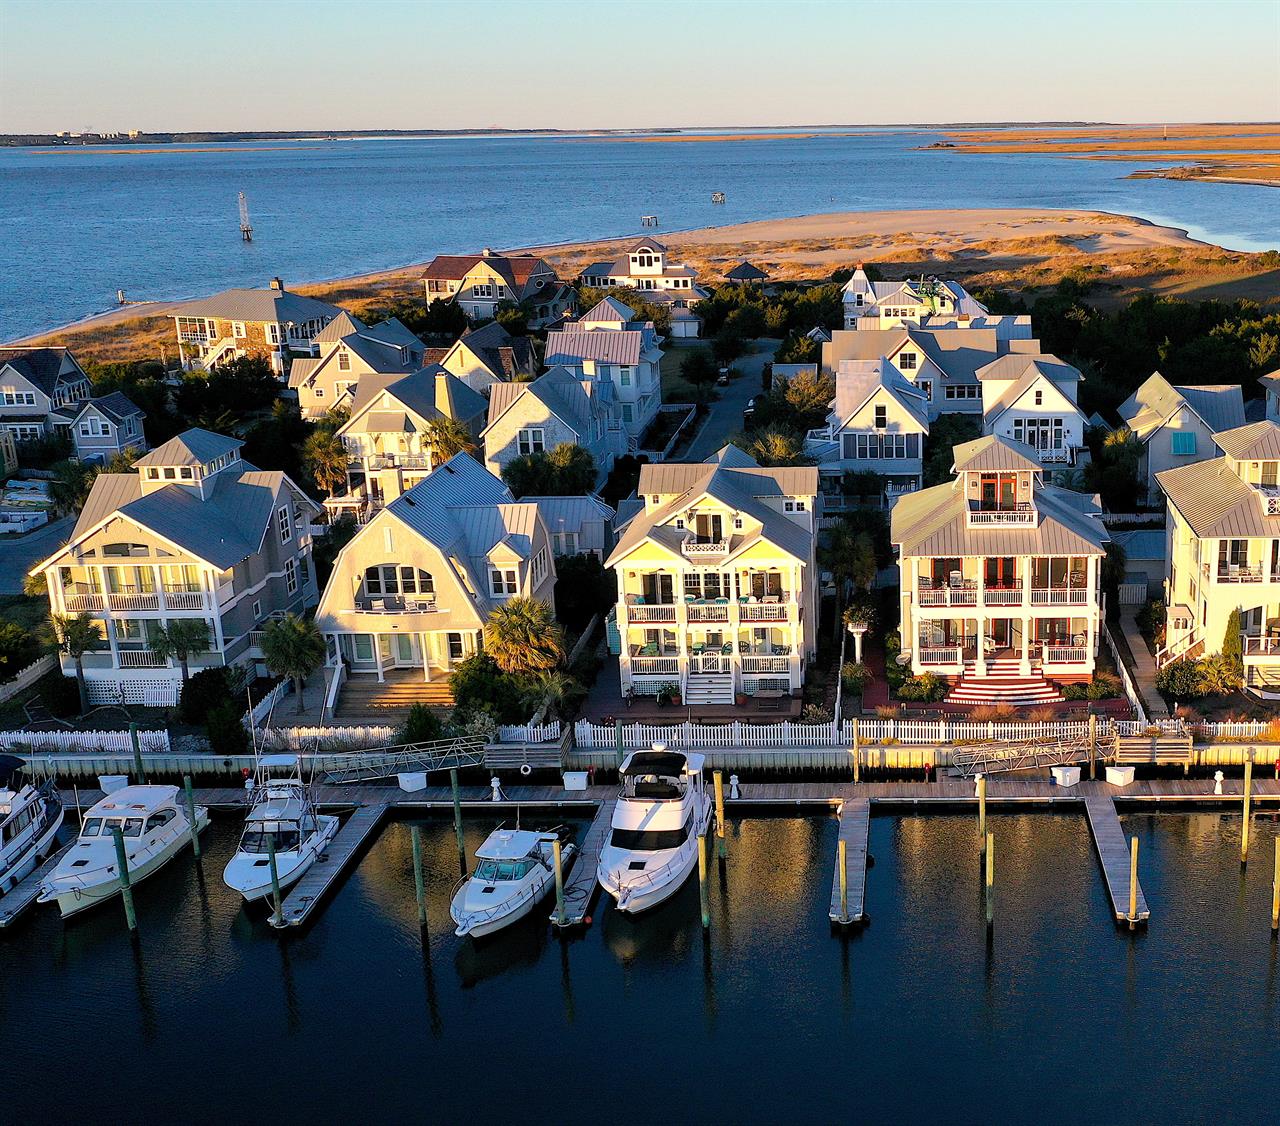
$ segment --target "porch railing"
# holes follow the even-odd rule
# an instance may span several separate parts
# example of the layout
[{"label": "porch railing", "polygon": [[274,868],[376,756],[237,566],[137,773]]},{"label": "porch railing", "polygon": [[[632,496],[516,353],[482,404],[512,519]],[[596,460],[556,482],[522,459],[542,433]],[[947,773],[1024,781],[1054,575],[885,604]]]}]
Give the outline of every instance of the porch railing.
[{"label": "porch railing", "polygon": [[728,554],[728,539],[722,539],[710,541],[699,541],[691,537],[682,541],[681,548],[682,552],[686,557],[696,560],[718,558]]},{"label": "porch railing", "polygon": [[920,649],[920,664],[925,665],[958,665],[962,659],[962,649],[958,647],[929,647]]},{"label": "porch railing", "polygon": [[67,610],[71,612],[100,611],[104,608],[104,596],[100,594],[81,594],[64,596]]},{"label": "porch railing", "polygon": [[200,610],[204,608],[205,602],[204,594],[200,591],[170,590],[166,588],[164,595],[166,608],[176,610]]},{"label": "porch railing", "polygon": [[628,621],[633,623],[654,622],[669,622],[674,623],[676,619],[676,608],[674,604],[628,604],[627,609]]},{"label": "porch railing", "polygon": [[1021,605],[1024,599],[1024,590],[1020,587],[985,587],[983,594],[984,605]]},{"label": "porch railing", "polygon": [[934,585],[923,579],[918,587],[917,596],[918,604],[922,606],[975,606],[977,602],[977,586],[975,581],[963,580],[957,585]]},{"label": "porch railing", "polygon": [[159,610],[159,596],[157,592],[140,593],[108,593],[107,598],[110,610]]},{"label": "porch railing", "polygon": [[1087,663],[1089,656],[1089,651],[1087,647],[1050,645],[1046,644],[1043,648],[1043,659],[1046,664],[1078,664]]},{"label": "porch railing", "polygon": [[631,657],[630,662],[631,673],[638,675],[678,675],[679,669],[679,658],[674,656],[668,657]]},{"label": "porch railing", "polygon": [[1016,508],[1004,509],[970,509],[968,513],[968,525],[973,526],[1019,526],[1030,527],[1036,524],[1037,514],[1035,508],[1030,505],[1021,505]]},{"label": "porch railing", "polygon": [[149,650],[119,650],[118,655],[118,663],[120,668],[157,668],[166,667],[167,662],[157,654]]},{"label": "porch railing", "polygon": [[740,604],[739,615],[741,621],[785,621],[788,616],[788,605],[785,601],[778,603],[756,603]]},{"label": "porch railing", "polygon": [[1033,605],[1081,605],[1087,602],[1088,593],[1087,589],[1082,587],[1062,588],[1053,587],[1049,588],[1032,587],[1031,600]]},{"label": "porch railing", "polygon": [[1244,656],[1265,656],[1280,655],[1280,636],[1242,635]]},{"label": "porch railing", "polygon": [[789,672],[789,656],[758,656],[746,655],[741,658],[742,669],[744,673],[784,673]]},{"label": "porch railing", "polygon": [[729,621],[729,607],[727,602],[722,604],[689,604],[686,607],[688,621],[702,621],[725,622]]},{"label": "porch railing", "polygon": [[689,657],[689,669],[690,673],[717,674],[732,672],[732,660],[731,656],[720,654],[704,654]]}]

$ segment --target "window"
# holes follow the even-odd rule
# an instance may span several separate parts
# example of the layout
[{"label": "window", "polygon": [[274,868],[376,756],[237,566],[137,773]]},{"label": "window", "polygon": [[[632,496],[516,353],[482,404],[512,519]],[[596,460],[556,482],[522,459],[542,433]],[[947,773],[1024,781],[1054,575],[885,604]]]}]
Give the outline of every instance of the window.
[{"label": "window", "polygon": [[461,660],[464,655],[462,634],[452,632],[447,635],[448,641],[448,653],[450,660]]},{"label": "window", "polygon": [[344,371],[349,371],[351,366],[350,357],[349,353],[344,349],[339,349],[338,356],[338,369]]},{"label": "window", "polygon": [[318,399],[324,398],[324,389],[321,387],[316,387],[314,390],[314,397]]},{"label": "window", "polygon": [[493,295],[493,288],[491,284],[482,284],[476,283],[472,285],[472,298],[491,298]]},{"label": "window", "polygon": [[944,398],[950,400],[959,400],[978,399],[980,395],[980,384],[963,384],[961,385],[949,385],[945,387]]},{"label": "window", "polygon": [[518,448],[520,456],[525,456],[532,453],[545,451],[545,436],[543,428],[526,428],[519,431],[518,436]]},{"label": "window", "polygon": [[898,357],[898,365],[901,370],[913,370],[917,368],[918,357],[916,353],[912,352],[903,352]]},{"label": "window", "polygon": [[1042,389],[1036,389],[1034,396],[1034,403],[1037,407],[1043,405],[1043,393]]},{"label": "window", "polygon": [[35,405],[35,395],[31,392],[21,392],[10,389],[5,389],[0,395],[0,402],[4,405]]},{"label": "window", "polygon": [[855,294],[855,306],[860,307],[864,306],[865,300],[865,296],[862,292]]},{"label": "window", "polygon": [[789,512],[804,512],[806,509],[806,501],[798,499],[796,500],[788,500],[784,502],[784,511]]},{"label": "window", "polygon": [[246,328],[244,322],[233,322],[232,327],[232,334],[235,339],[244,339],[246,336]]},{"label": "window", "polygon": [[255,621],[256,622],[260,620],[262,615],[261,606],[261,600],[255,600],[252,604],[252,614]]},{"label": "window", "polygon": [[422,569],[404,565],[382,564],[366,568],[364,581],[365,593],[372,596],[411,594],[431,596],[435,595],[433,575]]},{"label": "window", "polygon": [[280,541],[282,545],[290,542],[293,534],[291,515],[287,506],[283,506],[277,510],[277,522]]},{"label": "window", "polygon": [[734,517],[733,524],[734,530],[741,531],[744,527],[744,520],[740,517]]},{"label": "window", "polygon": [[1172,454],[1179,456],[1195,456],[1197,447],[1195,431],[1175,431],[1172,435]]},{"label": "window", "polygon": [[622,366],[618,369],[620,386],[625,387],[631,386],[632,369],[628,366]]},{"label": "window", "polygon": [[517,594],[517,575],[514,569],[502,569],[492,568],[490,572],[491,593],[495,596],[502,597]]},{"label": "window", "polygon": [[558,556],[574,555],[578,553],[578,535],[574,532],[553,533],[553,551]]},{"label": "window", "polygon": [[622,415],[624,423],[629,423],[633,422],[633,409],[632,404],[624,403],[622,406]]},{"label": "window", "polygon": [[296,593],[298,589],[298,574],[296,560],[291,558],[285,562],[284,572],[287,592],[291,595]]},{"label": "window", "polygon": [[848,459],[871,460],[914,458],[919,456],[919,443],[920,439],[918,434],[885,433],[874,433],[868,434],[844,435],[844,457]]},{"label": "window", "polygon": [[881,430],[887,428],[887,406],[882,404],[876,406],[874,412],[874,425],[876,429]]},{"label": "window", "polygon": [[923,395],[927,402],[932,400],[932,382],[928,380],[915,383],[914,385]]},{"label": "window", "polygon": [[533,577],[535,584],[541,582],[546,576],[548,569],[547,553],[545,549],[540,549],[535,557],[533,561]]}]

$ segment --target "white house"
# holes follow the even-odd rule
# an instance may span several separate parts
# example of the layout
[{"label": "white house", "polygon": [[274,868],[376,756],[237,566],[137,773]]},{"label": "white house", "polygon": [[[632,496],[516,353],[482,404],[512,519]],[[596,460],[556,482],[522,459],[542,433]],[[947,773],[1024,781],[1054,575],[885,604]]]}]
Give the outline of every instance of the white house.
[{"label": "white house", "polygon": [[825,512],[839,511],[846,506],[845,476],[852,473],[871,472],[881,477],[882,498],[889,502],[922,486],[923,447],[929,430],[928,403],[920,389],[904,378],[894,365],[884,358],[875,361],[841,360],[836,373],[836,395],[825,427],[808,434],[804,451],[818,464]]},{"label": "white house", "polygon": [[632,309],[608,296],[566,329],[548,333],[545,360],[548,366],[564,366],[589,379],[612,383],[626,430],[632,438],[638,439],[655,418],[662,403],[660,364],[662,356],[661,339],[652,322],[635,322]]},{"label": "white house", "polygon": [[1217,433],[1238,428],[1245,424],[1242,389],[1239,385],[1173,386],[1157,371],[1143,383],[1119,408],[1118,414],[1143,445],[1141,468],[1147,491],[1147,499],[1154,503],[1161,497],[1157,478],[1164,470],[1215,457],[1219,449],[1214,437]]},{"label": "white house", "polygon": [[1076,451],[1083,447],[1087,420],[1077,404],[1078,388],[1083,376],[1078,369],[1050,354],[1009,353],[975,372],[982,391],[984,433],[998,435],[1034,449],[1043,465],[1069,465],[1074,462]]},{"label": "white house", "polygon": [[0,351],[0,428],[8,431],[16,443],[38,440],[69,428],[82,402],[91,396],[90,381],[69,350],[63,347],[2,347]]},{"label": "white house", "polygon": [[627,452],[627,434],[613,384],[584,377],[566,368],[556,367],[530,383],[496,383],[491,392],[488,423],[482,434],[486,467],[498,477],[506,465],[521,455],[551,451],[561,444],[577,445],[592,453],[598,470],[597,488],[607,478],[617,457]]},{"label": "white house", "polygon": [[917,280],[889,281],[870,281],[862,264],[858,264],[843,289],[844,325],[846,329],[880,329],[919,325],[928,318],[956,319],[962,317],[979,317],[988,315],[988,310],[965,291],[958,282],[923,276]]},{"label": "white house", "polygon": [[643,239],[629,246],[624,253],[614,259],[592,263],[582,270],[580,280],[583,285],[596,288],[629,287],[642,292],[647,300],[655,293],[669,293],[683,308],[692,308],[709,293],[696,282],[697,271],[691,267],[671,264],[667,259],[667,248],[654,239]]},{"label": "white house", "polygon": [[1265,391],[1265,418],[1274,421],[1280,422],[1280,370],[1263,377],[1259,381]]},{"label": "white house", "polygon": [[71,432],[77,456],[81,461],[106,463],[114,456],[130,450],[143,454],[148,448],[143,431],[144,413],[121,392],[113,392],[107,395],[84,400],[72,423]]},{"label": "white house", "polygon": [[498,382],[532,379],[537,373],[539,365],[532,340],[528,337],[511,336],[498,322],[494,321],[469,330],[448,348],[428,348],[425,355],[426,364],[437,363],[479,393],[488,396],[493,385]]},{"label": "white house", "polygon": [[425,346],[419,338],[394,317],[371,327],[345,310],[314,336],[313,344],[319,356],[293,359],[287,385],[297,393],[301,415],[313,420],[336,408],[350,409],[354,400],[354,391],[361,378],[368,375],[408,375],[424,366]]},{"label": "white house", "polygon": [[563,284],[545,261],[530,254],[500,255],[486,247],[479,255],[439,255],[429,263],[422,277],[428,301],[440,300],[455,301],[472,321],[491,319],[501,304],[508,303],[526,306],[531,312],[529,323],[532,328],[543,328],[570,313],[576,305],[576,295],[572,287]]}]

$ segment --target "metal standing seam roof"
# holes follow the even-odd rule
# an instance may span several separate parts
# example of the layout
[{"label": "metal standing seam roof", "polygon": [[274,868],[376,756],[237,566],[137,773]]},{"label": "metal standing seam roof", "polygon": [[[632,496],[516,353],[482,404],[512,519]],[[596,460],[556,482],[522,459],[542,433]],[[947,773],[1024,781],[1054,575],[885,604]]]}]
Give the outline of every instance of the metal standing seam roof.
[{"label": "metal standing seam roof", "polygon": [[524,496],[522,501],[536,505],[548,531],[579,531],[585,523],[611,520],[616,512],[595,495],[578,496]]},{"label": "metal standing seam roof", "polygon": [[836,392],[833,408],[837,425],[843,426],[881,389],[912,416],[924,433],[928,432],[928,411],[927,400],[922,392],[898,373],[897,368],[883,359],[873,361],[843,360],[836,373]]},{"label": "metal standing seam roof", "polygon": [[1176,507],[1199,538],[1271,538],[1280,535],[1280,517],[1264,517],[1256,492],[1231,469],[1225,456],[1173,468],[1156,474],[1157,481],[1172,504]]},{"label": "metal standing seam roof", "polygon": [[1264,420],[1255,423],[1214,434],[1214,441],[1228,457],[1238,460],[1280,460],[1280,424],[1270,420]]},{"label": "metal standing seam roof", "polygon": [[281,289],[268,288],[264,289],[235,288],[207,297],[184,302],[171,307],[165,315],[169,317],[184,316],[200,316],[255,323],[288,322],[303,322],[320,318],[333,318],[344,312],[341,308],[323,301]]},{"label": "metal standing seam roof", "polygon": [[1020,471],[1031,470],[1039,472],[1044,470],[1032,447],[998,435],[990,435],[957,445],[953,449],[953,472],[958,473],[969,471]]},{"label": "metal standing seam roof", "polygon": [[137,459],[134,465],[141,466],[173,467],[204,465],[222,456],[235,452],[244,444],[241,440],[198,428],[191,428]]},{"label": "metal standing seam roof", "polygon": [[584,360],[625,365],[639,364],[644,348],[644,333],[638,330],[623,329],[615,331],[565,330],[548,333],[545,360],[548,366]]},{"label": "metal standing seam roof", "polygon": [[579,323],[629,323],[635,319],[635,314],[632,309],[620,301],[610,296],[606,296],[579,318]]},{"label": "metal standing seam roof", "polygon": [[1118,409],[1118,413],[1137,437],[1145,442],[1179,410],[1185,407],[1193,411],[1213,433],[1239,428],[1245,424],[1242,389],[1239,385],[1173,386],[1158,372],[1154,372]]}]

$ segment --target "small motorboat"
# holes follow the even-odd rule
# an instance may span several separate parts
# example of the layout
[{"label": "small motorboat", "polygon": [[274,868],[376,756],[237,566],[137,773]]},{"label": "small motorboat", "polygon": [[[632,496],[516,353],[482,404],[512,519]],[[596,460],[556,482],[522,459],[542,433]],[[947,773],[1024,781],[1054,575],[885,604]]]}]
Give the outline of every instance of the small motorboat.
[{"label": "small motorboat", "polygon": [[24,774],[25,760],[9,755],[0,755],[0,896],[9,891],[31,873],[53,848],[64,819],[63,803],[54,781],[50,779],[38,787],[31,783]]},{"label": "small motorboat", "polygon": [[281,892],[296,883],[324,851],[339,829],[338,817],[317,813],[309,788],[303,781],[299,758],[292,754],[265,755],[258,761],[250,808],[238,848],[224,870],[223,881],[250,903],[273,895],[270,850],[274,844],[277,878]]},{"label": "small motorboat", "polygon": [[543,832],[504,828],[499,826],[475,853],[476,865],[471,875],[462,879],[455,889],[450,908],[457,935],[478,938],[495,932],[528,915],[555,884],[553,845],[559,839],[562,843],[562,870],[567,871],[577,848],[566,840],[571,833],[565,826]]},{"label": "small motorboat", "polygon": [[105,796],[85,813],[78,837],[43,883],[37,902],[56,902],[65,918],[108,900],[120,893],[121,883],[113,830],[121,830],[131,888],[155,873],[192,841],[193,835],[208,826],[208,811],[203,807],[195,807],[196,825],[192,825],[178,788],[172,785],[132,785]]},{"label": "small motorboat", "polygon": [[621,790],[612,817],[609,839],[601,851],[596,875],[602,888],[616,900],[618,911],[635,914],[654,907],[676,893],[696,866],[698,851],[697,838],[707,832],[713,810],[703,775],[704,756],[667,750],[665,744],[655,743],[652,750],[631,752],[620,766]]}]

